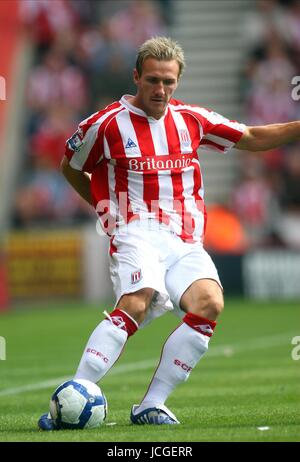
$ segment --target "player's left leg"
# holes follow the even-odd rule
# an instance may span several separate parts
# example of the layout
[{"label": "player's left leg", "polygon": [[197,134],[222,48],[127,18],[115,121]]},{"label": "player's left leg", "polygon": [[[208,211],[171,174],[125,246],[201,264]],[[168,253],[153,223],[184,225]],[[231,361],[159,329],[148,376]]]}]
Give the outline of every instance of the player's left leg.
[{"label": "player's left leg", "polygon": [[[180,264],[169,271],[169,289],[181,310],[182,324],[177,327],[164,344],[159,364],[146,394],[140,405],[134,407],[131,416],[132,422],[137,424],[148,423],[159,423],[155,417],[155,411],[159,417],[161,410],[172,418],[160,419],[161,423],[179,423],[175,417],[164,405],[168,397],[177,385],[187,380],[192,370],[208,349],[208,345],[216,324],[216,320],[223,308],[223,294],[217,272],[208,254],[202,248],[195,264],[194,255],[189,255],[181,260]],[[211,278],[196,279],[206,274]],[[151,413],[152,419],[147,418]]]}]

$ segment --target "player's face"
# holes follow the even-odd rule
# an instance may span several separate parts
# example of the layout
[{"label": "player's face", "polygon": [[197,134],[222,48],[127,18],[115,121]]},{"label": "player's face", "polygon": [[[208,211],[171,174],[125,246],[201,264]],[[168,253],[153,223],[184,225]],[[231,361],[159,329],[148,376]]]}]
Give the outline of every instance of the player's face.
[{"label": "player's face", "polygon": [[141,75],[139,75],[135,68],[134,73],[134,81],[137,86],[137,93],[134,99],[134,104],[141,109],[148,115],[158,119],[163,116],[167,106],[173,94],[177,87],[179,71],[179,65],[176,60],[166,61],[159,61],[153,58],[149,58],[144,61]]}]

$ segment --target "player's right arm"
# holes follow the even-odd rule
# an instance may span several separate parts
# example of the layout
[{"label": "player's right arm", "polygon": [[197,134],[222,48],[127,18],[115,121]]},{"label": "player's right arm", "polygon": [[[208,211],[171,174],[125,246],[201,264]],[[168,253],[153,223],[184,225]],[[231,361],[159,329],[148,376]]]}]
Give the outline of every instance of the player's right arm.
[{"label": "player's right arm", "polygon": [[71,167],[68,158],[64,156],[61,163],[61,170],[63,174],[72,187],[76,190],[79,195],[91,205],[93,205],[91,193],[90,188],[90,178],[89,174],[83,171],[77,170]]},{"label": "player's right arm", "polygon": [[75,133],[66,141],[65,150],[65,154],[61,163],[61,171],[70,184],[85,201],[94,207],[94,202],[92,198],[91,187],[91,175],[98,164],[102,161],[104,153],[104,132],[106,125],[116,114],[124,109],[120,103],[116,102],[102,110],[95,113],[80,123]]},{"label": "player's right arm", "polygon": [[76,192],[87,202],[93,206],[93,202],[91,192],[91,183],[90,178],[93,170],[99,159],[102,154],[102,146],[98,145],[97,140],[99,128],[97,121],[98,114],[101,115],[100,111],[83,121],[79,125],[76,132],[66,141],[65,150],[65,154],[61,162],[60,168],[63,175]]}]

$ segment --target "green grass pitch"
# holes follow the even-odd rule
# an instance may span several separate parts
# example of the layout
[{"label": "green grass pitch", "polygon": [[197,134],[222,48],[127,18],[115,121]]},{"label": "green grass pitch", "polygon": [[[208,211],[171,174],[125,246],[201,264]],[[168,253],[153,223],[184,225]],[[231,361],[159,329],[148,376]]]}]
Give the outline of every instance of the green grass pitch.
[{"label": "green grass pitch", "polygon": [[227,299],[226,307],[219,321],[207,355],[200,361],[187,382],[178,387],[166,403],[182,423],[176,427],[134,426],[129,423],[129,415],[132,404],[138,403],[144,394],[160,354],[161,347],[169,333],[179,322],[171,313],[161,317],[129,340],[126,348],[118,362],[100,384],[108,399],[109,409],[107,422],[98,429],[78,431],[39,432],[37,428],[37,421],[40,415],[48,410],[50,394],[60,382],[74,373],[88,337],[92,330],[103,317],[102,312],[107,306],[99,307],[77,303],[56,303],[11,311],[0,316],[0,335],[6,339],[6,360],[0,360],[0,441],[69,441],[142,442],[255,441],[259,442],[300,441],[300,361],[292,359],[292,338],[300,335],[300,302],[252,302],[239,299]]}]

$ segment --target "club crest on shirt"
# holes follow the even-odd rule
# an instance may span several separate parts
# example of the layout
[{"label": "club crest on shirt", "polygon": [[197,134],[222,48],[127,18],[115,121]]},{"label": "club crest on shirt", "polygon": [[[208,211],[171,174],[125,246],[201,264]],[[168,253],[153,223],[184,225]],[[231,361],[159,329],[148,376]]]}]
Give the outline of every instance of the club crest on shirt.
[{"label": "club crest on shirt", "polygon": [[83,144],[82,136],[83,134],[81,129],[79,129],[73,134],[71,138],[69,138],[67,142],[70,149],[77,152],[81,150],[80,149]]},{"label": "club crest on shirt", "polygon": [[191,141],[189,133],[187,129],[180,129],[179,132],[180,141],[181,145],[183,148],[187,148],[190,147],[191,143]]},{"label": "club crest on shirt", "polygon": [[131,274],[131,284],[135,284],[139,282],[142,278],[142,273],[140,268],[139,270],[137,270],[132,273]]}]

